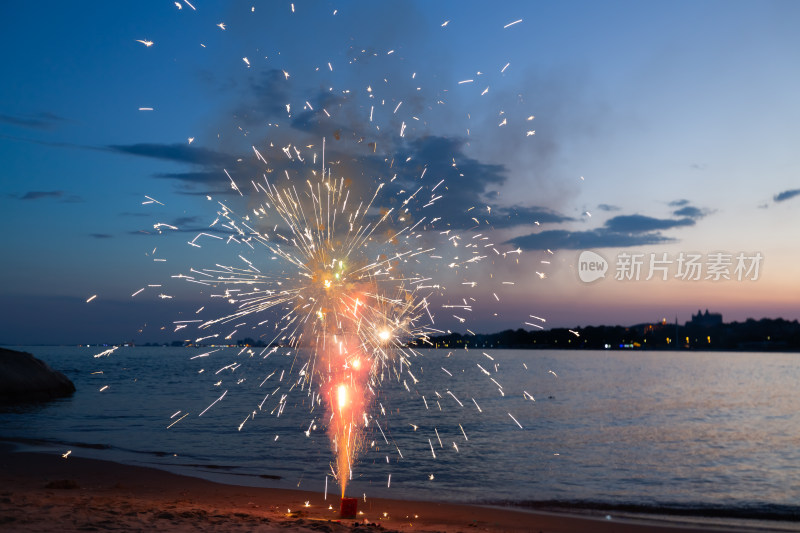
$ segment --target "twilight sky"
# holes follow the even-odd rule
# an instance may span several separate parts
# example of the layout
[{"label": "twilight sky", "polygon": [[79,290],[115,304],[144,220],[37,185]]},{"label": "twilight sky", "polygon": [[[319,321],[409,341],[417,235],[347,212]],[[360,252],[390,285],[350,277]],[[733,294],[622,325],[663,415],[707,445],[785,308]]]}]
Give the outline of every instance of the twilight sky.
[{"label": "twilight sky", "polygon": [[[533,323],[546,327],[686,320],[699,308],[722,312],[726,321],[766,317],[800,318],[800,155],[797,126],[800,121],[800,4],[796,2],[410,2],[215,2],[4,2],[0,8],[0,71],[0,206],[3,220],[0,344],[148,341],[189,338],[170,326],[203,306],[217,310],[209,295],[171,277],[192,268],[235,262],[238,252],[224,246],[197,249],[186,244],[215,220],[217,199],[250,208],[253,201],[232,191],[226,171],[242,186],[265,171],[253,152],[254,145],[269,159],[271,175],[302,184],[315,165],[282,158],[282,147],[298,148],[309,162],[325,140],[333,174],[351,179],[354,194],[369,196],[377,184],[395,176],[380,205],[396,205],[413,184],[443,194],[433,207],[416,206],[409,216],[442,219],[422,232],[441,258],[417,267],[447,289],[435,299],[437,327],[487,332]],[[589,283],[580,279],[578,256],[589,249],[609,263],[606,277]],[[680,255],[697,257],[700,280],[681,275]],[[488,244],[485,261],[449,268],[458,253],[461,261]],[[639,279],[623,266],[628,256],[643,262]],[[758,270],[736,271],[739,254],[748,268],[759,253]],[[446,307],[466,300],[473,310],[453,313]],[[663,268],[646,281],[654,257]],[[156,231],[159,222],[179,229]],[[458,250],[447,237],[460,235]]]}]

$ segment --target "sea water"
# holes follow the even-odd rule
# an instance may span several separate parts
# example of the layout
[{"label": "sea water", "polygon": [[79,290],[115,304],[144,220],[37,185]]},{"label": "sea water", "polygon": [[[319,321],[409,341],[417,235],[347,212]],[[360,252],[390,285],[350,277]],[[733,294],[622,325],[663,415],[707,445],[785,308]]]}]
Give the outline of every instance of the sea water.
[{"label": "sea water", "polygon": [[[800,513],[800,354],[620,351],[462,350],[423,350],[410,362],[413,376],[384,369],[381,387],[373,390],[370,416],[347,495],[515,504],[522,506],[561,505],[729,514],[790,519]],[[39,405],[4,409],[0,414],[0,437],[30,448],[150,466],[236,484],[338,492],[331,468],[333,456],[325,430],[328,417],[298,376],[305,361],[287,349],[124,347],[98,357],[105,349],[94,347],[23,347],[69,377],[78,388],[73,397]]]}]

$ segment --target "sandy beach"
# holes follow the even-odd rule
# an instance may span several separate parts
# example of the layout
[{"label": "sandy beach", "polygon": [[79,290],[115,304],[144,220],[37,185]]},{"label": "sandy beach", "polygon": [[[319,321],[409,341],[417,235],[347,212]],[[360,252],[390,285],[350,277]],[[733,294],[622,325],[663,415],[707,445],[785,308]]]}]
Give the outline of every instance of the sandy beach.
[{"label": "sandy beach", "polygon": [[70,455],[66,459],[59,454],[15,452],[4,446],[0,455],[0,530],[27,532],[62,531],[263,531],[334,532],[343,531],[466,532],[470,531],[513,532],[630,532],[751,531],[745,528],[698,527],[677,523],[601,516],[591,517],[456,504],[382,499],[360,499],[358,520],[339,520],[339,496],[304,491],[245,487],[221,484],[144,467],[124,465]]}]

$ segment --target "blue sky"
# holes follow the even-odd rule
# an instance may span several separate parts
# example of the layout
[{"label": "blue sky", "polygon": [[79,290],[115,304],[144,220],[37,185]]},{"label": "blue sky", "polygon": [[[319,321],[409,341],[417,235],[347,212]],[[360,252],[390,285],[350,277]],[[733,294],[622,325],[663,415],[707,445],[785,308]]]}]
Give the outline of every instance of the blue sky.
[{"label": "blue sky", "polygon": [[[524,326],[532,314],[558,326],[654,321],[663,317],[685,319],[699,307],[722,311],[727,321],[762,316],[798,318],[797,235],[800,188],[796,125],[800,120],[799,5],[795,2],[303,2],[231,3],[183,2],[4,3],[0,10],[3,82],[0,86],[0,198],[5,228],[0,343],[66,343],[173,338],[168,324],[202,305],[208,296],[186,287],[170,287],[176,298],[159,300],[155,288],[133,298],[129,295],[149,284],[169,284],[174,273],[217,258],[188,249],[185,242],[215,218],[205,194],[232,199],[224,169],[245,182],[256,169],[251,146],[320,145],[323,136],[357,191],[366,192],[387,175],[386,160],[412,158],[394,170],[410,179],[427,167],[428,189],[443,177],[447,191],[436,208],[451,229],[469,239],[481,232],[504,250],[522,249],[516,257],[456,271],[434,264],[425,266],[449,286],[442,303],[474,297],[476,304],[465,324],[440,309],[436,323],[446,329],[485,331]],[[758,280],[614,280],[615,259],[621,254],[756,254],[764,256]],[[612,264],[607,278],[587,285],[576,274],[578,253],[595,249]],[[182,232],[154,235],[153,222],[177,223]],[[470,207],[487,212],[479,228],[472,225]],[[147,195],[166,205],[143,204]],[[166,264],[152,261],[163,252]]]}]

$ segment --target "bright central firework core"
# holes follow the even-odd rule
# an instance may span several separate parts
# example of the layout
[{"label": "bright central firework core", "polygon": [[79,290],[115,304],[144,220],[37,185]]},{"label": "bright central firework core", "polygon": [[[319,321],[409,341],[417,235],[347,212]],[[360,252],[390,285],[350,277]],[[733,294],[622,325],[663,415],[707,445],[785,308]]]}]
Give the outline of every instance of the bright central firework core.
[{"label": "bright central firework core", "polygon": [[346,407],[347,403],[347,389],[345,385],[339,385],[338,390],[338,405],[340,413]]}]

